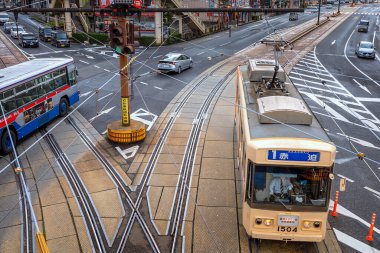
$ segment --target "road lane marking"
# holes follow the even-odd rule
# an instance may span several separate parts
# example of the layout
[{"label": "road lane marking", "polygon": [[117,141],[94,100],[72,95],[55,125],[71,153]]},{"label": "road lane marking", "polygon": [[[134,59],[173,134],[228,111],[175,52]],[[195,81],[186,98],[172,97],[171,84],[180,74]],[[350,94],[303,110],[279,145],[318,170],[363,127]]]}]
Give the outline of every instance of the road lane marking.
[{"label": "road lane marking", "polygon": [[[343,178],[352,183],[355,181],[351,179],[340,174],[336,174],[340,177]],[[349,159],[351,159],[350,157]],[[355,158],[355,157],[354,156],[354,158]]]},{"label": "road lane marking", "polygon": [[376,195],[380,196],[380,192],[377,191],[370,188],[366,186],[363,188],[371,192],[376,194]]},{"label": "road lane marking", "polygon": [[340,133],[338,133],[336,134],[344,137],[351,141],[349,142],[354,142],[362,146],[363,146],[376,149],[380,149],[380,147],[375,146],[373,143],[360,139],[350,136]]},{"label": "road lane marking", "polygon": [[117,146],[116,149],[122,156],[125,160],[126,160],[135,156],[139,148],[139,147],[140,146],[137,145],[133,146],[127,149],[121,150],[121,148]]},{"label": "road lane marking", "polygon": [[152,57],[155,59],[163,56],[161,55],[156,56]]},{"label": "road lane marking", "polygon": [[196,55],[199,55],[204,54],[206,52],[201,52]]},{"label": "road lane marking", "polygon": [[375,98],[369,97],[371,98],[363,97],[357,97],[357,100],[363,102],[380,102],[380,98]]},{"label": "road lane marking", "polygon": [[375,43],[376,31],[374,31],[373,35],[373,39],[372,42],[374,46]]},{"label": "road lane marking", "polygon": [[153,87],[157,89],[159,90],[162,90],[162,88],[155,86]]},{"label": "road lane marking", "polygon": [[111,71],[107,69],[102,69],[107,72],[111,72]]},{"label": "road lane marking", "polygon": [[91,64],[87,62],[82,60],[78,60],[81,62],[87,64]]},{"label": "road lane marking", "polygon": [[114,93],[110,93],[98,99],[97,101],[100,101],[113,94]]},{"label": "road lane marking", "polygon": [[340,231],[335,228],[333,228],[335,235],[336,233],[337,239],[337,240],[353,249],[357,250],[359,252],[363,252],[380,253],[380,251],[348,235]]},{"label": "road lane marking", "polygon": [[141,81],[139,82],[142,84],[147,85],[149,84]]},{"label": "road lane marking", "polygon": [[102,115],[105,114],[109,113],[111,111],[116,107],[114,106],[110,108],[102,111],[98,113],[97,114],[97,115],[90,119],[89,118],[89,122],[91,122]]},{"label": "road lane marking", "polygon": [[225,43],[220,45],[220,46],[224,46],[230,44],[232,42],[229,42]]},{"label": "road lane marking", "polygon": [[331,44],[332,45],[334,45],[336,41],[335,39]]},{"label": "road lane marking", "polygon": [[94,57],[89,55],[84,55],[89,59],[96,59]]},{"label": "road lane marking", "polygon": [[378,86],[380,86],[380,84],[378,83],[373,79],[362,71],[355,65],[354,65],[348,57],[346,52],[347,50],[348,43],[350,40],[352,36],[356,30],[357,29],[354,29],[346,42],[344,49],[344,54],[347,61],[357,70],[366,77],[373,82]]},{"label": "road lane marking", "polygon": [[100,67],[96,65],[94,65],[94,67],[99,69]]},{"label": "road lane marking", "polygon": [[[370,224],[366,221],[361,218],[357,215],[353,213],[347,209],[342,206],[343,205],[338,204],[337,207],[337,212],[342,215],[356,220],[368,227],[370,227]],[[329,207],[330,210],[332,210],[334,205],[334,201],[330,200]],[[380,230],[378,228],[374,227],[374,231],[379,234],[380,234]]]},{"label": "road lane marking", "polygon": [[89,95],[92,91],[88,91],[90,92],[82,93],[78,96],[80,97],[84,97]]},{"label": "road lane marking", "polygon": [[369,92],[368,88],[359,83],[359,82],[355,79],[352,80],[359,85],[359,87],[367,92],[372,95],[370,91]]}]

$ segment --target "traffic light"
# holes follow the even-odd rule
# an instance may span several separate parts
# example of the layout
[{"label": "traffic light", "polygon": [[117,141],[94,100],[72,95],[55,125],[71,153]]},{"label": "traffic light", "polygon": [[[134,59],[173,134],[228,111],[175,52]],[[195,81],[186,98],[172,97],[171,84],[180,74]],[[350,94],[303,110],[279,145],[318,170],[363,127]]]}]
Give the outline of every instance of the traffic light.
[{"label": "traffic light", "polygon": [[127,39],[126,43],[124,47],[124,52],[127,54],[134,54],[135,52],[135,48],[139,46],[139,26],[134,24],[133,22],[128,22],[126,26],[127,30]]},{"label": "traffic light", "polygon": [[126,29],[122,25],[113,23],[109,26],[110,38],[110,45],[113,50],[118,54],[122,54],[124,50],[124,46],[126,42],[125,38],[124,37],[126,34]]}]

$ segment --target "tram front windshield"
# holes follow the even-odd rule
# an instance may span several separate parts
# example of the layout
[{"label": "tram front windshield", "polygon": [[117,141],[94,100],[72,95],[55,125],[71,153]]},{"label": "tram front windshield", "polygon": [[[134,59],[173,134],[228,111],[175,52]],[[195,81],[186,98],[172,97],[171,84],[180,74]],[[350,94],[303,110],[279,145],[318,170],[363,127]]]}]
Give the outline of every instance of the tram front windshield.
[{"label": "tram front windshield", "polygon": [[329,188],[329,168],[307,167],[294,167],[272,166],[255,166],[254,170],[253,185],[252,193],[253,197],[253,202],[258,203],[267,203],[284,205],[299,205],[326,207]]}]

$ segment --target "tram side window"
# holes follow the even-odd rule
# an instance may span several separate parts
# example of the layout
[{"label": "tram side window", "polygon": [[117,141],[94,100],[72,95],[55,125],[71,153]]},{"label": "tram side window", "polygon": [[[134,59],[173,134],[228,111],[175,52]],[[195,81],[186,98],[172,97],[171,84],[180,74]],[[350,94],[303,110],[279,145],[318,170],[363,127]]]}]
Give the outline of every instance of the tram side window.
[{"label": "tram side window", "polygon": [[246,190],[246,198],[249,200],[248,203],[251,203],[252,199],[253,188],[253,184],[254,168],[254,164],[249,160],[247,168]]}]

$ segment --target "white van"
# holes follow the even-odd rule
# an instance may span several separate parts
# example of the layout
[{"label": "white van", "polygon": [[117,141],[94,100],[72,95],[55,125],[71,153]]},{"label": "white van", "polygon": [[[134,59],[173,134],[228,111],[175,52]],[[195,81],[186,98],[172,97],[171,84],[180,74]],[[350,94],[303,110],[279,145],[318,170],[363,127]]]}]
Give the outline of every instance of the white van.
[{"label": "white van", "polygon": [[5,23],[9,21],[9,17],[8,13],[4,12],[0,12],[0,25],[4,25]]}]

